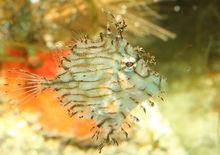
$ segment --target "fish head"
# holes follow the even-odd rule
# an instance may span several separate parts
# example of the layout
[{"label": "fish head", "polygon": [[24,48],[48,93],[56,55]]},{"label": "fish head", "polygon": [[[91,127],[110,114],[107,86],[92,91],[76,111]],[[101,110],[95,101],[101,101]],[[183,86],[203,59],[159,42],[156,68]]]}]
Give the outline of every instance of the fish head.
[{"label": "fish head", "polygon": [[117,49],[119,50],[116,50],[118,60],[120,63],[117,73],[119,78],[122,77],[120,81],[127,80],[126,83],[132,84],[136,91],[139,91],[145,94],[147,97],[156,95],[162,91],[162,86],[165,81],[160,75],[151,69],[150,56],[147,59],[143,54],[143,53],[148,54],[146,52],[141,49],[143,48],[135,48],[130,45],[125,39],[122,39],[117,41]]}]

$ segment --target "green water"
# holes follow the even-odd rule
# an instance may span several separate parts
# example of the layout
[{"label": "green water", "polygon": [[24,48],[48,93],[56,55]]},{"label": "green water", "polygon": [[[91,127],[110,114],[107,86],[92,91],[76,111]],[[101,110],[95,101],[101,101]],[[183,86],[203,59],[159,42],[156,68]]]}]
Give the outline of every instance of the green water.
[{"label": "green water", "polygon": [[[179,137],[181,142],[184,146],[189,154],[194,155],[217,155],[220,151],[219,135],[220,89],[220,17],[220,1],[216,0],[209,1],[205,0],[199,1],[190,1],[184,0],[182,1],[176,1],[174,5],[170,2],[161,3],[161,8],[160,12],[167,15],[166,21],[164,19],[163,25],[170,30],[176,32],[177,38],[164,43],[156,39],[153,43],[146,47],[154,51],[159,63],[158,68],[167,77],[168,85],[168,94],[166,103],[161,108],[164,114],[170,121],[172,127]],[[179,11],[174,11],[175,7]]]},{"label": "green water", "polygon": [[[163,75],[167,80],[166,94],[164,96],[164,102],[159,102],[158,107],[162,117],[167,122],[172,132],[170,139],[176,139],[175,147],[171,147],[174,152],[180,148],[185,155],[220,155],[220,0],[165,0],[151,6],[162,16],[162,20],[155,20],[154,22],[172,32],[176,33],[176,38],[163,41],[154,36],[133,37],[131,41],[135,44],[143,47],[151,52],[156,56],[157,66],[157,71]],[[34,134],[30,128],[26,129],[20,133],[28,133],[28,135],[20,136],[33,142],[27,137],[33,134],[39,142],[33,146],[39,148],[38,153],[47,154],[55,153],[56,154],[72,154],[76,152],[80,154],[86,154],[85,150],[83,150],[74,143],[74,148],[67,148],[66,153],[62,150],[63,144],[59,144],[57,141],[51,142],[43,139],[40,134]],[[28,150],[34,149],[32,145],[28,148],[20,143],[19,145],[22,149],[14,147],[20,142],[19,138],[15,138],[17,141],[10,137],[9,129],[14,127],[14,122],[24,121],[23,116],[15,117],[8,115],[0,118],[1,123],[8,127],[8,129],[4,129],[0,126],[0,141],[0,149],[14,148],[16,150]],[[123,154],[129,154],[134,155],[136,150],[147,149],[149,143],[140,143],[135,140],[124,144],[118,148],[109,148],[102,154],[117,154],[117,151]],[[142,136],[151,141],[151,138],[155,136],[147,130],[147,134]],[[22,38],[26,38],[27,34],[23,33],[24,29],[15,37]],[[156,139],[153,146],[155,147],[159,146],[160,140]],[[23,26],[27,28],[32,29],[31,25],[25,25],[19,24],[19,28]],[[1,55],[0,60],[2,62],[12,58],[6,58]],[[161,147],[163,154],[170,154],[165,148]],[[0,39],[0,55],[4,51]],[[26,16],[23,21],[29,23],[29,16]],[[31,44],[36,42],[31,35],[32,40],[28,40]],[[93,150],[86,153],[89,154],[98,153]],[[5,111],[0,109],[0,117]],[[149,154],[157,154],[157,152],[149,151]],[[166,146],[173,146],[173,143],[171,143]],[[20,21],[20,14],[16,14],[19,18]],[[137,134],[142,131],[137,130]],[[16,154],[12,149],[12,154]],[[147,152],[142,151],[142,155]],[[171,155],[180,155],[174,153]],[[139,138],[144,141],[144,138]],[[9,140],[4,140],[8,138],[9,136]],[[162,143],[165,141],[162,139]]]}]

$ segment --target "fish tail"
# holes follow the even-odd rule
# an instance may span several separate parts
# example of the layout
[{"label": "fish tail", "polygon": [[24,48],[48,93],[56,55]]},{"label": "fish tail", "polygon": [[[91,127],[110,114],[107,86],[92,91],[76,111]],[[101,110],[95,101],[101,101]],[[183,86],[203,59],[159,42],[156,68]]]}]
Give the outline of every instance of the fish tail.
[{"label": "fish tail", "polygon": [[13,68],[13,69],[7,71],[6,75],[4,76],[5,80],[4,85],[4,91],[9,98],[9,102],[17,102],[20,104],[22,104],[30,101],[34,98],[38,96],[43,90],[47,88],[47,86],[42,83],[45,83],[47,81],[46,79],[40,76],[30,72],[20,69]]}]

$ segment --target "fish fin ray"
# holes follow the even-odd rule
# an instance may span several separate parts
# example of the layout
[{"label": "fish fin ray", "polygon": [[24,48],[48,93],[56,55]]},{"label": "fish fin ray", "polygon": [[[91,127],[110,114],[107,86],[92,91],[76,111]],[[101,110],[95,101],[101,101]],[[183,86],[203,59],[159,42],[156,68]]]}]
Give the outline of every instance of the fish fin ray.
[{"label": "fish fin ray", "polygon": [[19,103],[20,104],[26,103],[31,99],[37,96],[44,90],[42,84],[43,80],[45,80],[44,78],[40,76],[21,69],[14,68],[7,71],[6,75],[3,76],[5,80],[4,87],[3,89],[8,97],[9,97],[10,101],[14,101]]}]

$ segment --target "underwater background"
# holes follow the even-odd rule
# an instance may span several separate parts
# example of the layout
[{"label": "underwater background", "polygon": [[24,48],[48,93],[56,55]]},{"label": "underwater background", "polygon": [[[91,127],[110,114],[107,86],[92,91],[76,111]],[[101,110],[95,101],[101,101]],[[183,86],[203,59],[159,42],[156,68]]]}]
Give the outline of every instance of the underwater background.
[{"label": "underwater background", "polygon": [[[135,155],[206,155],[220,155],[220,29],[220,1],[216,0],[101,0],[51,0],[47,1],[39,0],[1,0],[0,5],[0,61],[2,74],[13,67],[24,69],[36,74],[48,77],[53,77],[57,70],[53,55],[60,51],[64,42],[77,39],[83,34],[87,34],[91,37],[97,36],[98,32],[105,28],[105,17],[101,10],[109,10],[115,15],[122,16],[125,20],[127,25],[126,38],[131,44],[140,46],[156,57],[156,70],[166,78],[166,91],[163,97],[165,101],[155,100],[156,105],[147,109],[147,115],[138,110],[134,111],[140,117],[140,122],[134,127],[129,139],[118,146],[108,146],[104,147],[101,154],[110,155],[114,154]],[[27,103],[19,105],[10,105],[6,97],[2,91],[0,98],[0,155],[46,155],[99,154],[96,147],[84,136],[89,132],[87,122],[79,119],[69,118],[58,102],[54,102],[55,93],[51,91],[46,91],[37,98]],[[0,83],[4,82],[3,75]]]}]

